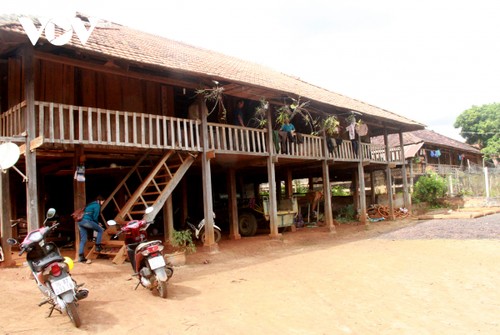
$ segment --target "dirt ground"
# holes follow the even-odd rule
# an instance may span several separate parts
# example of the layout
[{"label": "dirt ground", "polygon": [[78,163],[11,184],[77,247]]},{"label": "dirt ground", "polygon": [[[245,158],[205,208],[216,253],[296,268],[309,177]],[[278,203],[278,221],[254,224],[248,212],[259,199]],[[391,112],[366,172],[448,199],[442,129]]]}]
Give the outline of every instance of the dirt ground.
[{"label": "dirt ground", "polygon": [[335,235],[330,233],[323,227],[302,228],[294,232],[285,232],[280,240],[270,240],[266,234],[236,241],[222,240],[219,245],[220,253],[210,254],[200,251],[188,256],[188,264],[177,268],[169,284],[168,299],[162,299],[141,287],[134,291],[136,280],[131,278],[130,264],[113,265],[110,260],[99,259],[90,264],[76,264],[72,273],[77,282],[84,282],[91,295],[79,303],[79,311],[83,325],[76,330],[65,315],[55,315],[47,319],[47,307],[36,307],[42,297],[25,267],[0,269],[0,334],[7,334],[234,334],[468,334],[500,334],[500,213],[480,218],[453,220],[378,222],[368,226],[339,224]]}]

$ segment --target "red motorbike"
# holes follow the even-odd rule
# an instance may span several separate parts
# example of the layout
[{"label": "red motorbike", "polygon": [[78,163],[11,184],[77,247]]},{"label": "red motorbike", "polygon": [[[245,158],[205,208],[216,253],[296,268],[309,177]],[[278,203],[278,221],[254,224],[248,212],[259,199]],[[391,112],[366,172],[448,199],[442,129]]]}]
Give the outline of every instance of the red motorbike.
[{"label": "red motorbike", "polygon": [[[53,218],[56,212],[52,207],[48,212],[42,228],[29,232],[20,245],[19,256],[26,252],[26,259],[39,289],[45,295],[45,299],[38,305],[50,304],[51,308],[48,316],[50,317],[55,309],[61,313],[65,312],[73,323],[76,328],[80,327],[81,321],[77,308],[79,300],[86,298],[90,292],[86,289],[80,287],[84,284],[78,285],[75,280],[71,277],[70,272],[73,266],[73,262],[71,258],[62,256],[57,246],[52,242],[47,242],[46,239],[51,232],[58,227],[59,223],[55,223],[50,226],[45,226],[47,220]],[[9,245],[15,245],[20,243],[16,239],[10,238],[8,240]]]},{"label": "red motorbike", "polygon": [[[171,264],[166,264],[163,252],[164,247],[162,241],[158,240],[148,241],[147,228],[155,221],[146,221],[144,217],[143,219],[130,221],[122,225],[115,237],[125,233],[125,242],[129,259],[131,263],[134,274],[138,277],[139,281],[135,289],[140,285],[151,290],[156,289],[160,297],[167,298],[167,283],[173,274],[173,268]],[[117,224],[114,220],[108,220],[108,225],[113,226]],[[154,208],[150,207],[146,210],[145,215],[151,213]]]}]

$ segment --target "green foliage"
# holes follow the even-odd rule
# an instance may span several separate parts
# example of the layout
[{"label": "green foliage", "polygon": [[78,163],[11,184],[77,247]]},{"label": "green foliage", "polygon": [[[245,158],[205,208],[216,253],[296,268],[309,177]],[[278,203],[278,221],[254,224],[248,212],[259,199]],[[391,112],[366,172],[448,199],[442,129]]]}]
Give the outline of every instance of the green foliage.
[{"label": "green foliage", "polygon": [[267,123],[267,114],[269,107],[269,102],[263,98],[262,99],[261,97],[259,106],[256,107],[255,112],[253,119],[256,123],[256,127],[262,129],[266,127]]},{"label": "green foliage", "polygon": [[210,116],[215,109],[218,108],[218,118],[219,122],[223,123],[227,123],[227,111],[224,105],[223,100],[223,96],[224,88],[219,86],[218,87],[218,82],[215,87],[208,89],[199,89],[195,91],[196,94],[201,96],[206,100],[204,101],[209,101],[214,103],[212,110],[208,114]]},{"label": "green foliage", "polygon": [[314,129],[314,121],[307,107],[309,106],[310,101],[302,102],[300,101],[300,97],[296,99],[289,97],[293,102],[290,104],[285,104],[277,109],[278,114],[276,120],[277,125],[280,127],[285,123],[285,120],[291,121],[298,115],[304,122],[304,123],[310,127],[310,132],[313,133]]},{"label": "green foliage", "polygon": [[479,144],[481,151],[485,154],[487,158],[498,158],[500,154],[500,103],[493,103],[480,106],[475,106],[461,113],[457,118],[454,124],[454,128],[461,128],[460,135],[465,138],[468,144]]},{"label": "green foliage", "polygon": [[196,251],[196,247],[192,239],[192,233],[190,230],[186,229],[181,231],[174,230],[172,236],[171,242],[170,242],[173,247],[177,248],[181,251],[185,251],[188,253],[193,253]]},{"label": "green foliage", "polygon": [[300,183],[300,180],[294,180],[295,188],[295,192],[298,193],[304,194],[308,192],[309,191],[308,186],[304,185]]},{"label": "green foliage", "polygon": [[336,135],[339,131],[339,127],[340,123],[337,118],[337,117],[332,115],[323,120],[323,129],[324,131],[327,135],[332,136]]},{"label": "green foliage", "polygon": [[331,189],[332,196],[348,196],[350,195],[350,191],[348,190],[344,190],[346,189],[339,185],[333,185]]},{"label": "green foliage", "polygon": [[288,105],[283,105],[285,106],[281,106],[278,110],[278,115],[276,119],[276,123],[281,127],[286,121],[290,121],[292,116],[292,113]]},{"label": "green foliage", "polygon": [[438,199],[446,195],[447,187],[446,180],[442,177],[433,172],[428,174],[420,177],[415,185],[414,189],[413,198],[416,202],[427,202],[431,206],[436,206],[438,203]]},{"label": "green foliage", "polygon": [[353,221],[356,219],[357,213],[356,209],[355,209],[353,204],[350,204],[340,209],[338,214],[336,220],[342,223]]}]

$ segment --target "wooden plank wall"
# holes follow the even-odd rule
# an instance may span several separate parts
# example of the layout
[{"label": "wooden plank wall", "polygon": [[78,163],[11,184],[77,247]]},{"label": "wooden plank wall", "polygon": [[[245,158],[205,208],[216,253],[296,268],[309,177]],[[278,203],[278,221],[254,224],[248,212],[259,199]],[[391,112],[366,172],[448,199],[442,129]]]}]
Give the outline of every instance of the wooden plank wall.
[{"label": "wooden plank wall", "polygon": [[[36,80],[35,95],[35,100],[81,106],[156,115],[164,115],[175,116],[173,109],[173,87],[162,88],[163,85],[153,82],[90,70],[43,60],[37,60],[35,71]],[[9,59],[9,101],[22,102],[22,93],[21,70],[19,59]],[[161,101],[165,98],[169,101]]]},{"label": "wooden plank wall", "polygon": [[8,109],[19,103],[24,100],[24,82],[22,79],[23,75],[22,74],[21,58],[9,58],[8,63]]}]

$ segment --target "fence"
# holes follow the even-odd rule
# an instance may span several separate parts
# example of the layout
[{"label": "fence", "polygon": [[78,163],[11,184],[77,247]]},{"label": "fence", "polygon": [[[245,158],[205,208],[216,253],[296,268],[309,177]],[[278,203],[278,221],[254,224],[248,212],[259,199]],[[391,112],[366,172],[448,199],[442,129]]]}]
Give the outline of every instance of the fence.
[{"label": "fence", "polygon": [[442,174],[445,178],[447,183],[449,195],[459,195],[483,197],[489,198],[494,197],[500,197],[500,168],[481,168],[477,167],[464,170],[457,169],[451,170],[446,174]]}]

